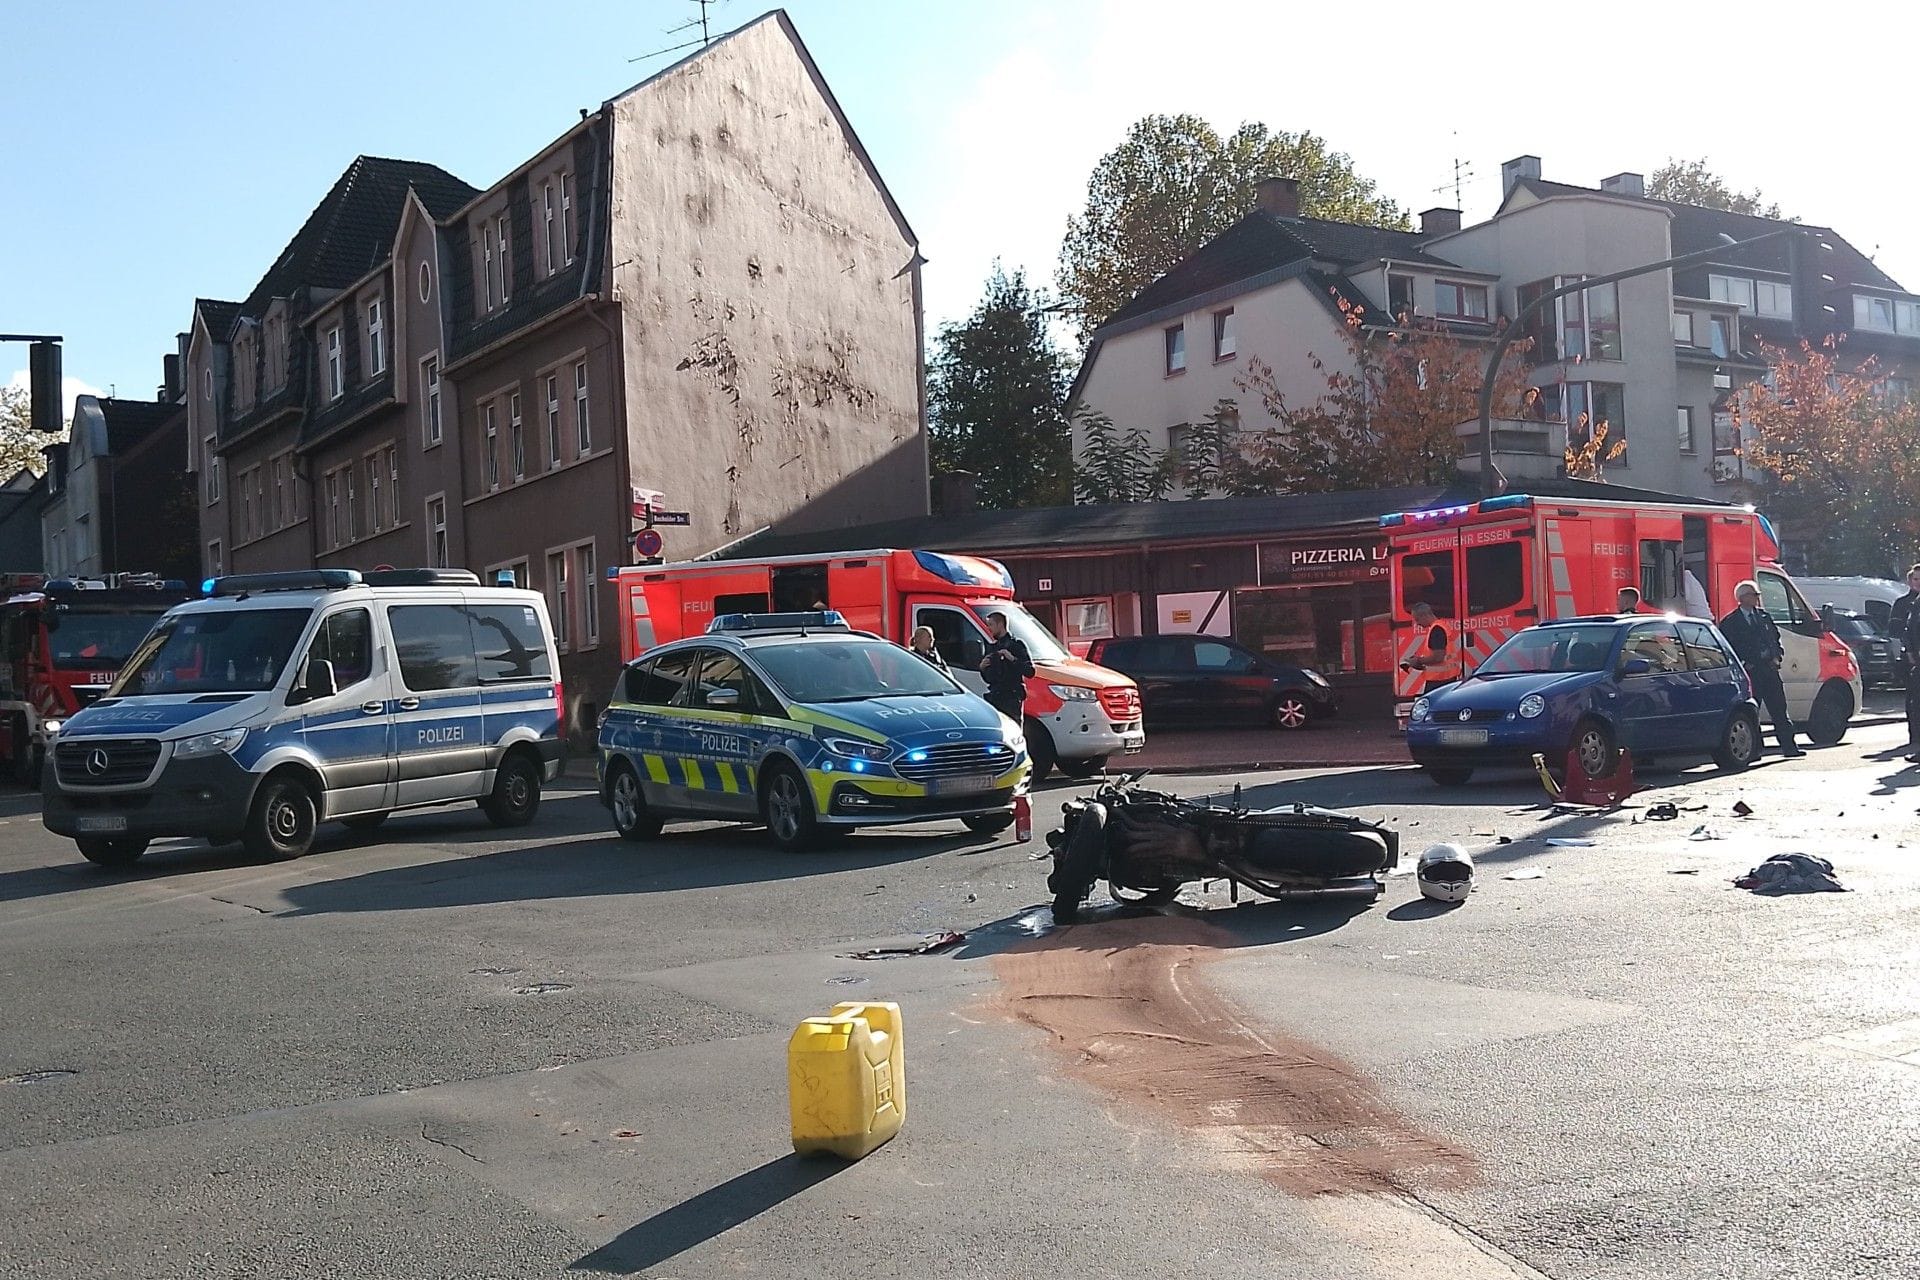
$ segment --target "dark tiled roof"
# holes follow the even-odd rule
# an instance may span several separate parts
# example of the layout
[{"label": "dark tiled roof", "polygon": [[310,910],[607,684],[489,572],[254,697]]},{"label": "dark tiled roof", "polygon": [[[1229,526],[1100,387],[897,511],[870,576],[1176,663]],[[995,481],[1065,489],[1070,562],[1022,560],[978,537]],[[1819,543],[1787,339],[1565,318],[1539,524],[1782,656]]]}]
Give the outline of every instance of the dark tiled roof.
[{"label": "dark tiled roof", "polygon": [[175,414],[185,412],[181,406],[170,403],[99,397],[97,401],[106,426],[110,452],[116,456],[122,455],[168,422]]},{"label": "dark tiled roof", "polygon": [[1106,320],[1104,328],[1297,262],[1312,260],[1344,266],[1385,258],[1444,267],[1454,266],[1418,249],[1419,233],[1315,219],[1285,218],[1263,211],[1250,213],[1169,270]]},{"label": "dark tiled roof", "polygon": [[[1256,538],[1343,525],[1373,525],[1382,514],[1476,501],[1480,494],[1475,479],[1464,478],[1451,485],[1283,496],[1070,506],[962,513],[787,535],[764,535],[733,549],[727,559],[820,554],[888,547],[1002,553],[1158,543]],[[1701,503],[1701,499],[1618,486],[1566,480],[1531,480],[1513,485],[1514,491],[1554,497]]]},{"label": "dark tiled roof", "polygon": [[290,296],[301,288],[341,289],[359,279],[388,256],[408,190],[413,188],[436,218],[452,213],[480,194],[479,190],[432,164],[360,155],[346,169],[241,305],[245,315],[261,316],[272,298]]},{"label": "dark tiled roof", "polygon": [[211,336],[215,341],[225,342],[231,333],[235,322],[241,314],[242,303],[208,299],[197,299],[195,304],[196,310],[205,320]]}]

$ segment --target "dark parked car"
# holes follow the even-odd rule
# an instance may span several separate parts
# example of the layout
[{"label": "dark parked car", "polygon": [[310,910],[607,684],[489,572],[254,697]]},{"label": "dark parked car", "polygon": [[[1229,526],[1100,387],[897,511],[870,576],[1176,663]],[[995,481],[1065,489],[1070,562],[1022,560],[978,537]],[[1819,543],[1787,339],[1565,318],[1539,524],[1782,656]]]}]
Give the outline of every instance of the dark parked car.
[{"label": "dark parked car", "polygon": [[1822,610],[1822,617],[1829,620],[1833,633],[1846,644],[1853,653],[1861,671],[1862,686],[1868,688],[1892,685],[1903,676],[1902,650],[1898,642],[1887,635],[1880,625],[1866,614],[1846,609]]},{"label": "dark parked car", "polygon": [[1096,640],[1088,653],[1089,660],[1132,677],[1139,687],[1144,717],[1149,721],[1202,720],[1213,722],[1231,719],[1263,723],[1284,729],[1299,729],[1338,710],[1339,696],[1317,671],[1268,659],[1228,639],[1208,635],[1176,634]]},{"label": "dark parked car", "polygon": [[1591,779],[1611,774],[1623,745],[1638,758],[1708,755],[1725,770],[1743,769],[1760,753],[1760,723],[1747,676],[1714,623],[1695,619],[1658,619],[1630,616],[1577,618],[1543,623],[1514,634],[1466,678],[1415,700],[1408,729],[1410,756],[1440,785],[1465,784],[1477,766],[1526,766],[1538,752],[1558,769],[1573,752],[1576,766]]}]

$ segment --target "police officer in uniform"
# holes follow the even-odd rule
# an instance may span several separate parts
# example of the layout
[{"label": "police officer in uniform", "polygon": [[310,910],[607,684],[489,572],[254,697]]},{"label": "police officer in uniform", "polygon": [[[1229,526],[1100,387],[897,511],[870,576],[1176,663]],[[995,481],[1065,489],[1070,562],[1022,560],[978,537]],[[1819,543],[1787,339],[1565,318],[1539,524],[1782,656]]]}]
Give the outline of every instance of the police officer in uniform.
[{"label": "police officer in uniform", "polygon": [[1033,676],[1036,670],[1026,647],[1018,638],[1010,634],[1006,615],[996,612],[989,615],[987,621],[994,638],[987,646],[980,668],[987,687],[986,700],[1017,724],[1022,723],[1026,678]]},{"label": "police officer in uniform", "polygon": [[1906,699],[1905,706],[1909,737],[1907,760],[1920,764],[1920,564],[1913,564],[1906,574],[1907,592],[1894,603],[1889,628],[1890,634],[1901,641],[1905,649],[1906,673]]},{"label": "police officer in uniform", "polygon": [[1776,732],[1783,754],[1789,757],[1803,756],[1805,752],[1795,744],[1793,724],[1789,716],[1780,670],[1784,651],[1777,626],[1761,606],[1761,593],[1755,580],[1743,580],[1735,588],[1736,609],[1719,622],[1720,628],[1748,673],[1756,699],[1765,707]]}]

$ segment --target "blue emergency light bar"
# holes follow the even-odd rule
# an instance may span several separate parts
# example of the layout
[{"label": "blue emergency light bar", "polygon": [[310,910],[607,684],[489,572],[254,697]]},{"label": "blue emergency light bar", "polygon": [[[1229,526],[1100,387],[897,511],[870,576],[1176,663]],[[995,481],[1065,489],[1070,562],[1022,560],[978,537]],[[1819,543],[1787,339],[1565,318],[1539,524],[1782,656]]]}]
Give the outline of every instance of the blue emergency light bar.
[{"label": "blue emergency light bar", "polygon": [[1535,499],[1528,494],[1510,494],[1481,500],[1478,504],[1467,504],[1383,515],[1379,519],[1379,526],[1384,528],[1399,527],[1405,525],[1441,522],[1472,513],[1488,513],[1530,507]]},{"label": "blue emergency light bar", "polygon": [[842,614],[834,610],[756,614],[736,613],[716,616],[706,629],[708,634],[766,631],[830,631],[849,632],[851,628]]},{"label": "blue emergency light bar", "polygon": [[202,584],[202,591],[208,596],[238,596],[269,591],[338,590],[358,585],[363,581],[358,571],[347,569],[316,569],[310,570],[233,575],[206,579]]},{"label": "blue emergency light bar", "polygon": [[923,569],[955,585],[997,587],[1011,591],[1014,587],[1013,579],[1004,566],[993,560],[975,558],[979,563],[990,567],[997,576],[983,576],[956,558],[931,551],[917,550],[912,553],[916,561]]}]

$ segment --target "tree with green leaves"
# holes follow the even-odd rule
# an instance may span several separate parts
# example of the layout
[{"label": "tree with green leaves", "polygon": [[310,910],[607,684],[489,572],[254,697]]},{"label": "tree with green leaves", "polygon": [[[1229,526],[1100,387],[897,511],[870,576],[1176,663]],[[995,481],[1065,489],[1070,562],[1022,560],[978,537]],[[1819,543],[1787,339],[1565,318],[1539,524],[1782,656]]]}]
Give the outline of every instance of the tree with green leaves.
[{"label": "tree with green leaves", "polygon": [[32,426],[30,394],[24,387],[0,386],[0,483],[4,483],[24,468],[38,474],[44,472],[47,463],[41,451],[46,446],[66,439],[66,431],[54,436],[38,431]]},{"label": "tree with green leaves", "polygon": [[1647,191],[1652,198],[1678,203],[1779,220],[1783,216],[1778,204],[1766,200],[1758,188],[1743,192],[1730,187],[1721,177],[1709,170],[1705,158],[1686,161],[1671,158],[1650,176]]},{"label": "tree with green leaves", "polygon": [[1309,132],[1275,131],[1260,123],[1245,123],[1224,139],[1198,115],[1150,115],[1132,125],[1122,143],[1102,158],[1089,178],[1085,208],[1069,220],[1056,282],[1066,311],[1077,319],[1083,337],[1155,279],[1252,210],[1256,184],[1265,177],[1289,177],[1299,181],[1301,215],[1394,227],[1408,227],[1407,215],[1395,202],[1376,195],[1376,184],[1356,172],[1352,159]]},{"label": "tree with green leaves", "polygon": [[946,324],[939,333],[929,371],[928,401],[932,459],[936,472],[966,471],[976,476],[976,492],[983,507],[999,508],[1062,504],[1071,500],[1071,432],[1062,409],[1068,381],[1064,363],[1048,333],[1045,297],[1030,289],[1021,271],[1006,275],[996,264],[980,302],[965,321]]},{"label": "tree with green leaves", "polygon": [[1075,501],[1090,504],[1132,503],[1165,500],[1174,484],[1179,463],[1172,451],[1156,449],[1142,427],[1135,426],[1122,432],[1109,416],[1084,406],[1075,412],[1074,423],[1082,442],[1074,472]]}]

